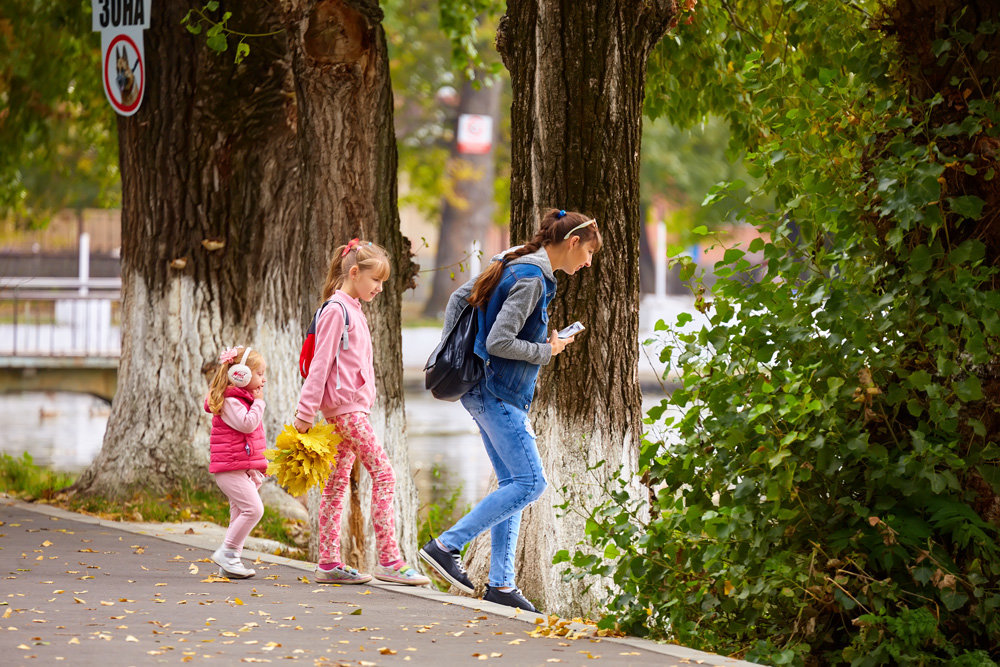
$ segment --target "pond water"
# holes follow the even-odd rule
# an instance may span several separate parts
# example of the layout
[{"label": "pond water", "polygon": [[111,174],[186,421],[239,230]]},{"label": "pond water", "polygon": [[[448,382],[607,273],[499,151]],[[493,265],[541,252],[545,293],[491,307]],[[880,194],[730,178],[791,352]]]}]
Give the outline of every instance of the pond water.
[{"label": "pond water", "polygon": [[[4,430],[4,438],[0,442],[0,452],[19,457],[27,451],[38,465],[65,472],[80,472],[95,458],[101,448],[110,410],[108,403],[88,395],[61,392],[51,393],[29,393],[0,395],[0,423]],[[449,403],[436,400],[426,393],[409,392],[405,395],[411,473],[415,480],[421,505],[431,502],[439,502],[457,488],[461,488],[458,499],[460,504],[472,504],[484,495],[492,469],[473,421],[459,403]],[[645,409],[659,399],[651,397],[644,401]]]}]

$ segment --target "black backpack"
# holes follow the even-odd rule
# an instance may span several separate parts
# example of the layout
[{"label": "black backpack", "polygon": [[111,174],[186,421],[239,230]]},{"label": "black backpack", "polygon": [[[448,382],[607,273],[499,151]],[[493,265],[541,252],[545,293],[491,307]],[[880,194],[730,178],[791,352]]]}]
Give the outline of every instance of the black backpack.
[{"label": "black backpack", "polygon": [[448,401],[456,401],[482,380],[484,372],[482,359],[475,354],[474,347],[478,329],[478,309],[468,303],[454,325],[430,355],[424,368],[425,374],[425,388],[429,390],[435,398]]}]

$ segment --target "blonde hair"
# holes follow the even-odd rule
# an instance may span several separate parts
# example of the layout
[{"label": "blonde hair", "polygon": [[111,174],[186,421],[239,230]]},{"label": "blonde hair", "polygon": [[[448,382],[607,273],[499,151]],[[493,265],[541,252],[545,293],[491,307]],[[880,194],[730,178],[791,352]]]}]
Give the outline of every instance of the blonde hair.
[{"label": "blonde hair", "polygon": [[[234,365],[239,363],[246,348],[241,346],[236,348],[236,354],[233,360],[227,363],[219,363],[210,385],[208,402],[211,412],[216,415],[220,414],[224,403],[226,389],[231,386],[228,374],[229,369]],[[252,369],[259,371],[264,362],[262,355],[255,349],[251,349],[245,364]]]},{"label": "blonde hair", "polygon": [[323,290],[323,301],[328,300],[336,290],[342,286],[351,269],[356,266],[360,269],[375,272],[375,278],[379,280],[385,280],[390,276],[391,268],[387,252],[380,246],[369,241],[354,239],[351,243],[338,246],[335,251],[330,263],[328,273]]}]

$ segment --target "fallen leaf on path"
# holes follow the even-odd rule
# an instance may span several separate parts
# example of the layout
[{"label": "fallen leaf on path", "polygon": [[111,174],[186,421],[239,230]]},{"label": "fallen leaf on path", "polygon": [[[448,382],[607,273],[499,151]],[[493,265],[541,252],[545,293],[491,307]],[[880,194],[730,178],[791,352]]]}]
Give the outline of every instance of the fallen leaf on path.
[{"label": "fallen leaf on path", "polygon": [[47,540],[46,540],[40,545],[43,547],[48,547],[53,545],[53,543]]},{"label": "fallen leaf on path", "polygon": [[387,647],[383,647],[378,649],[379,653],[383,655],[396,655],[397,651],[389,648]]},{"label": "fallen leaf on path", "polygon": [[209,583],[220,582],[227,583],[231,581],[226,577],[221,577],[213,574],[204,579],[200,580],[201,583]]},{"label": "fallen leaf on path", "polygon": [[86,602],[82,599],[78,597],[73,597],[74,601],[79,604],[86,604]]},{"label": "fallen leaf on path", "polygon": [[199,569],[198,566],[193,563],[189,565],[189,573],[193,575],[197,575],[199,573]]},{"label": "fallen leaf on path", "polygon": [[244,605],[244,602],[239,598],[234,598],[233,603],[237,605]]},{"label": "fallen leaf on path", "polygon": [[127,635],[125,642],[140,642],[137,638],[132,635]]},{"label": "fallen leaf on path", "polygon": [[348,615],[360,615],[362,614],[362,610],[363,609],[359,608],[349,613],[351,614]]}]

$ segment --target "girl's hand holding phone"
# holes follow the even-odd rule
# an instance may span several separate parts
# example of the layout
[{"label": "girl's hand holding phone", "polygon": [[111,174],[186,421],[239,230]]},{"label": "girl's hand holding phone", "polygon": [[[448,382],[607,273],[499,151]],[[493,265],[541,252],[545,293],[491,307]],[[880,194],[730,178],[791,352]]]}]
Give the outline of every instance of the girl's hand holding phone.
[{"label": "girl's hand holding phone", "polygon": [[563,338],[559,337],[558,332],[553,331],[549,341],[551,348],[552,357],[558,355],[568,344],[573,342],[574,337]]}]

